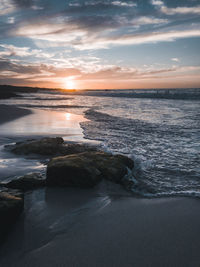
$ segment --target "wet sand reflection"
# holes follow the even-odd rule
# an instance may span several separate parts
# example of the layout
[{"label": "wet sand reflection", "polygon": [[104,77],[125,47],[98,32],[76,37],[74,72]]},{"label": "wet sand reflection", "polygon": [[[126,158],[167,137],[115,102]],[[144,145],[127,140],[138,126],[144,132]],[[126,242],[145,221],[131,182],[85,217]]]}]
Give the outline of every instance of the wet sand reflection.
[{"label": "wet sand reflection", "polygon": [[6,136],[15,135],[24,135],[28,136],[37,135],[56,135],[69,136],[67,137],[74,136],[75,140],[83,138],[82,131],[80,127],[80,122],[87,121],[82,115],[78,115],[66,112],[51,111],[41,110],[33,110],[33,114],[29,115],[7,123],[0,126],[0,135],[8,135]]}]

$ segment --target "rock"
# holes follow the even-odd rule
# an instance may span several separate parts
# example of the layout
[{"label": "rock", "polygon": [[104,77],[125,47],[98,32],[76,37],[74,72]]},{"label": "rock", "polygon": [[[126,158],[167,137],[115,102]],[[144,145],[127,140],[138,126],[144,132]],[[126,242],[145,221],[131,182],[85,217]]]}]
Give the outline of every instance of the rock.
[{"label": "rock", "polygon": [[13,180],[5,184],[4,186],[10,188],[15,189],[19,189],[24,191],[31,190],[41,187],[45,186],[46,182],[46,179],[41,175],[43,174],[37,173],[31,173]]},{"label": "rock", "polygon": [[4,237],[9,230],[16,221],[18,217],[21,213],[23,210],[24,203],[23,194],[17,190],[14,190],[2,188],[0,192],[0,239],[0,243],[2,243]]},{"label": "rock", "polygon": [[20,142],[15,144],[17,145],[6,147],[9,148],[14,153],[19,154],[23,154],[27,155],[30,154],[49,155],[53,155],[57,153],[64,142],[63,138],[59,137],[53,138],[46,137],[48,138],[43,138],[39,140],[28,140],[24,142]]},{"label": "rock", "polygon": [[88,159],[81,156],[83,154],[73,154],[71,155],[62,157],[58,157],[51,160],[47,166],[47,179],[46,181],[48,186],[61,186],[84,187],[92,187],[96,185],[101,179],[101,174],[99,170],[94,166],[86,161],[89,161],[87,160]]},{"label": "rock", "polygon": [[68,143],[70,144],[65,144],[63,147],[62,151],[60,151],[60,155],[67,155],[81,153],[88,151],[95,151],[99,150],[95,147],[90,145],[84,144],[78,144],[70,143],[72,144]]},{"label": "rock", "polygon": [[132,169],[134,165],[133,161],[125,156],[119,155],[114,155],[104,152],[96,151],[91,152],[87,152],[60,157],[53,158],[47,165],[47,178],[46,182],[48,186],[61,186],[84,187],[92,187],[99,183],[103,179],[105,179],[116,183],[123,184],[123,177],[127,174],[128,168]]},{"label": "rock", "polygon": [[86,151],[96,151],[96,148],[87,145],[79,144],[64,144],[64,142],[63,138],[59,137],[53,138],[46,137],[38,140],[28,140],[24,142],[19,142],[14,145],[9,145],[5,147],[15,154],[22,154],[27,155],[32,154],[36,154],[44,156],[55,156],[72,154],[85,152]]}]

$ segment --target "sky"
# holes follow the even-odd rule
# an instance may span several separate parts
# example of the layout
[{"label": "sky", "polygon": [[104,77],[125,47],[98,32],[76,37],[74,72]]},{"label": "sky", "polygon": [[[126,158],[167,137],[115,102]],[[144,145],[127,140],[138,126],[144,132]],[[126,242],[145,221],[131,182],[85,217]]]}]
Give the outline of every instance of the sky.
[{"label": "sky", "polygon": [[191,88],[200,87],[200,0],[134,0],[130,1],[106,0],[22,0],[0,0],[0,84],[73,89],[109,89],[164,88]]}]

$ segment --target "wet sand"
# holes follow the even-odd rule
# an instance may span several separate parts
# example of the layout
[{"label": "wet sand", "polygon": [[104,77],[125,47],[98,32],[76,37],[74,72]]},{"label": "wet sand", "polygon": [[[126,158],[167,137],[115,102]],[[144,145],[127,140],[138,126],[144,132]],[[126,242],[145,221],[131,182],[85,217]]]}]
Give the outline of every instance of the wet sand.
[{"label": "wet sand", "polygon": [[176,267],[198,267],[200,262],[199,248],[200,244],[200,214],[200,203],[198,199],[176,198],[148,199],[141,199],[132,197],[127,193],[119,188],[111,190],[112,186],[107,191],[58,188],[38,190],[26,195],[25,206],[25,211],[9,236],[6,243],[2,248],[0,256],[0,266],[4,267],[17,266],[41,266],[45,267],[66,266],[106,266],[120,266],[153,267],[157,266]]},{"label": "wet sand", "polygon": [[[83,115],[79,115],[66,112],[62,111],[46,110],[40,109],[34,109],[28,110],[14,106],[4,105],[0,105],[0,110],[1,118],[3,125],[0,124],[0,137],[9,137],[16,140],[19,138],[23,139],[39,137],[50,136],[61,136],[67,141],[73,141],[80,142],[84,141],[83,131],[80,126],[80,122],[87,121]],[[30,116],[24,116],[28,114]]]},{"label": "wet sand", "polygon": [[29,172],[44,170],[44,167],[39,158],[33,158],[35,159],[19,157],[12,153],[10,153],[4,149],[4,145],[7,144],[28,139],[41,138],[46,136],[50,137],[62,136],[67,142],[90,142],[85,140],[79,123],[86,120],[83,116],[62,111],[34,109],[28,110],[14,106],[8,105],[0,105],[0,123],[0,140],[0,181],[7,181],[11,179],[15,176],[23,175]]},{"label": "wet sand", "polygon": [[3,124],[8,122],[19,118],[30,114],[33,113],[30,110],[16,107],[17,106],[6,105],[0,104],[0,124]]}]

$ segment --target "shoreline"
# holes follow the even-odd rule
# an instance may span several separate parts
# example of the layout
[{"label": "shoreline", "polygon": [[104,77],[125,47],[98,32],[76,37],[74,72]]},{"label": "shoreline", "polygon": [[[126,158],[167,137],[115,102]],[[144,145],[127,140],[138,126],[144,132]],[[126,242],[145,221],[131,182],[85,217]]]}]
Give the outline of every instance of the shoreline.
[{"label": "shoreline", "polygon": [[34,172],[43,169],[43,164],[40,159],[23,157],[19,157],[3,149],[5,144],[20,142],[29,139],[37,139],[49,136],[54,137],[63,136],[65,141],[69,143],[91,143],[90,140],[86,141],[83,137],[82,129],[78,122],[83,120],[82,116],[77,115],[61,111],[57,111],[34,109],[25,109],[17,106],[0,104],[0,159],[1,163],[0,174],[0,181],[6,181],[12,177],[21,176],[29,172]]},{"label": "shoreline", "polygon": [[86,121],[83,115],[78,115],[73,113],[69,113],[64,111],[46,110],[34,108],[30,109],[22,108],[17,106],[0,104],[0,112],[1,116],[0,121],[0,138],[10,138],[15,141],[28,139],[45,137],[49,136],[54,137],[58,136],[63,137],[65,141],[74,142],[85,142],[83,131],[80,125],[80,122]]},{"label": "shoreline", "polygon": [[1,113],[0,120],[0,125],[7,123],[25,116],[32,114],[32,111],[27,109],[22,108],[14,106],[2,104],[0,104],[0,115]]},{"label": "shoreline", "polygon": [[[0,255],[0,263],[1,267],[42,266],[72,266],[127,267],[132,266],[143,267],[166,266],[175,267],[179,266],[186,267],[197,267],[200,261],[199,251],[200,243],[199,235],[200,213],[199,199],[180,197],[142,198],[132,196],[116,184],[105,183],[92,189],[64,188],[45,188],[26,192],[24,210],[7,236],[6,242],[2,245]],[[33,114],[30,110],[23,109],[13,106],[0,105],[0,111],[4,108],[6,123],[26,115]],[[36,110],[37,117],[42,113]],[[69,134],[71,128],[68,128]],[[11,112],[11,116],[7,116]]]}]

